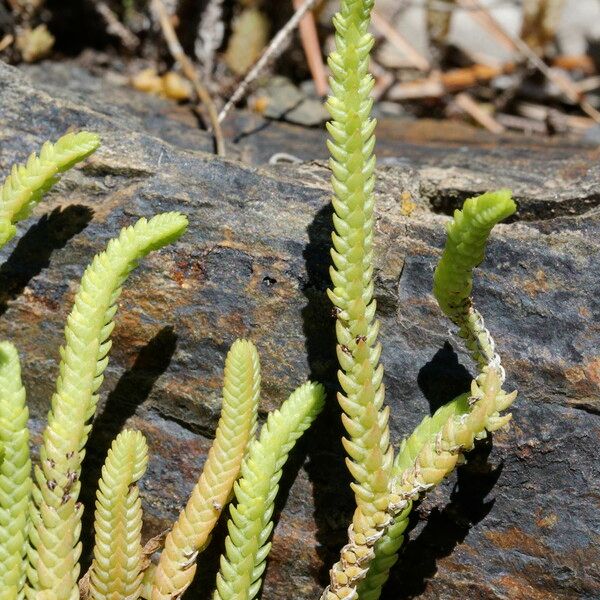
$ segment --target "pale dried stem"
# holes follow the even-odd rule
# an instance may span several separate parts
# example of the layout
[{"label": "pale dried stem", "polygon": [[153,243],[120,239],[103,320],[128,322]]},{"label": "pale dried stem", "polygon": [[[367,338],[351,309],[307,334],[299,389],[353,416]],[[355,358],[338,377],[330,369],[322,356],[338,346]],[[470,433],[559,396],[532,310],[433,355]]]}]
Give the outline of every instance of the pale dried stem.
[{"label": "pale dried stem", "polygon": [[[321,51],[314,16],[309,10],[300,21],[299,26],[300,37],[311,75],[313,79],[318,96],[322,97],[326,95],[328,90],[327,76]],[[304,0],[293,0],[293,5],[295,10],[299,10],[302,6]]]},{"label": "pale dried stem", "polygon": [[173,58],[179,65],[184,75],[193,85],[199,100],[206,108],[214,139],[218,156],[225,156],[225,146],[224,139],[216,107],[214,102],[210,94],[206,88],[201,82],[197,71],[192,62],[185,53],[179,41],[169,15],[162,0],[152,0],[152,7],[159,20],[163,35],[167,44],[169,51]]},{"label": "pale dried stem", "polygon": [[0,52],[4,51],[7,48],[14,42],[14,36],[11,34],[7,34],[3,36],[3,37],[0,41]]},{"label": "pale dried stem", "polygon": [[409,59],[413,66],[422,71],[429,71],[431,66],[427,58],[420,53],[415,47],[380,14],[376,10],[372,10],[371,15],[371,20],[373,27],[381,33],[385,37],[387,41],[403,53]]},{"label": "pale dried stem", "polygon": [[195,47],[196,58],[200,61],[204,75],[210,79],[212,75],[214,67],[214,59],[216,51],[222,45],[225,28],[223,21],[223,0],[210,0],[203,12],[200,20]]},{"label": "pale dried stem", "polygon": [[473,118],[479,124],[489,131],[495,134],[500,134],[505,132],[505,127],[494,119],[494,117],[484,110],[481,107],[473,98],[470,94],[463,92],[457,95],[455,99],[456,105],[463,111]]},{"label": "pale dried stem", "polygon": [[485,83],[503,74],[509,74],[515,71],[516,67],[513,63],[507,63],[495,66],[477,64],[469,67],[453,69],[445,72],[434,71],[425,78],[395,84],[388,92],[387,97],[392,100],[402,100],[429,97],[440,97],[446,94],[459,91]]}]

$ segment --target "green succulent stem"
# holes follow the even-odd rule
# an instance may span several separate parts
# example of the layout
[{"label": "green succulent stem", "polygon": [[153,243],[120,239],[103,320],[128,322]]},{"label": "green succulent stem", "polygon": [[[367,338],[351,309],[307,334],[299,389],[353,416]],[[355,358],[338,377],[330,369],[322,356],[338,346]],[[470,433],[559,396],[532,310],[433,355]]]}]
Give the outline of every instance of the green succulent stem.
[{"label": "green succulent stem", "polygon": [[515,400],[517,392],[507,393],[501,389],[501,373],[492,367],[485,367],[477,379],[473,380],[468,400],[470,410],[463,414],[456,414],[450,417],[434,437],[425,443],[410,468],[395,472],[391,482],[391,496],[390,513],[395,517],[406,509],[412,500],[418,498],[420,494],[441,482],[455,467],[462,458],[463,453],[473,448],[475,440],[485,438],[488,432],[496,431],[508,423],[512,417],[510,413],[501,415]]},{"label": "green succulent stem", "polygon": [[139,431],[123,430],[112,443],[103,467],[97,495],[94,529],[95,535],[94,557],[90,574],[90,591],[92,600],[138,600],[142,590],[142,548],[141,544],[142,510],[137,483],[145,472],[148,461],[148,450],[146,440]]},{"label": "green succulent stem", "polygon": [[225,364],[222,410],[214,442],[210,450],[202,474],[193,490],[189,500],[166,539],[165,546],[153,578],[152,600],[169,600],[180,596],[191,583],[196,571],[196,556],[209,543],[210,535],[231,495],[234,484],[239,475],[242,461],[255,434],[261,381],[259,356],[254,344],[246,340],[237,340],[230,349]]},{"label": "green succulent stem", "polygon": [[[516,393],[507,395],[500,389],[505,379],[505,374],[493,340],[471,298],[474,268],[483,261],[486,244],[492,229],[498,222],[514,213],[516,207],[509,190],[501,190],[466,200],[462,210],[456,210],[453,219],[448,225],[448,238],[440,261],[434,274],[434,294],[442,310],[459,328],[459,332],[478,367],[478,372],[471,398],[464,394],[442,407],[431,417],[426,417],[413,433],[403,442],[394,464],[392,482],[393,500],[390,513],[394,516],[393,523],[375,548],[375,557],[364,580],[360,583],[359,594],[360,600],[377,600],[389,575],[389,570],[397,560],[414,499],[441,480],[440,473],[449,474],[456,463],[451,459],[445,463],[442,457],[444,447],[454,447],[457,453],[470,449],[473,439],[478,439],[508,423],[511,418],[510,414],[499,416],[514,400]],[[483,429],[480,421],[473,420],[471,413],[480,414],[476,404],[481,398],[481,390],[494,388],[494,401],[486,403],[487,414]],[[425,468],[436,475],[428,479],[420,478],[420,471]],[[455,440],[447,438],[450,430],[457,436]]]},{"label": "green succulent stem", "polygon": [[309,382],[295,390],[279,409],[270,413],[258,439],[252,442],[241,468],[241,477],[234,486],[236,503],[232,508],[228,526],[229,534],[225,543],[226,554],[221,558],[214,600],[253,600],[259,592],[268,554],[271,546],[269,540],[273,526],[272,516],[282,470],[289,453],[297,440],[310,425],[323,408],[325,395],[322,386]]},{"label": "green succulent stem", "polygon": [[15,223],[28,217],[35,205],[40,201],[42,197],[59,179],[58,175],[84,159],[94,152],[101,142],[96,134],[85,132],[66,134],[53,144],[49,141],[44,143],[38,156],[32,152],[25,165],[14,165],[9,176],[5,180],[0,190],[0,247],[4,246],[16,233]]},{"label": "green succulent stem", "polygon": [[464,203],[462,210],[455,210],[452,221],[447,225],[448,236],[444,250],[434,275],[434,294],[442,311],[459,327],[459,332],[478,367],[493,366],[500,370],[504,382],[504,373],[499,356],[495,350],[495,342],[486,327],[482,315],[474,308],[471,296],[473,284],[473,271],[484,259],[486,243],[493,227],[516,211],[516,205],[511,196],[510,190],[503,189],[467,199]]},{"label": "green succulent stem", "polygon": [[26,574],[26,555],[28,543],[29,505],[32,485],[31,474],[31,464],[29,451],[28,410],[25,404],[25,390],[22,384],[20,363],[16,348],[8,342],[1,342],[0,347],[0,444],[3,450],[3,455],[0,464],[0,600],[23,600]]},{"label": "green succulent stem", "polygon": [[105,251],[96,256],[85,272],[65,329],[66,343],[61,350],[61,360],[56,390],[53,396],[40,452],[40,464],[34,469],[36,484],[33,490],[35,507],[32,511],[33,526],[30,530],[29,600],[37,600],[39,596],[51,594],[54,600],[77,600],[79,596],[77,581],[79,570],[81,516],[83,508],[79,501],[81,465],[98,398],[97,392],[102,382],[111,344],[109,338],[114,326],[113,319],[123,283],[142,257],[178,238],[186,228],[187,219],[178,213],[164,213],[149,220],[141,219],[133,226],[123,229],[119,237],[110,241]]},{"label": "green succulent stem", "polygon": [[356,586],[366,573],[374,554],[373,547],[391,521],[386,511],[389,501],[389,481],[393,460],[393,451],[389,443],[388,408],[384,406],[383,368],[379,363],[381,347],[377,340],[379,325],[375,318],[376,303],[373,298],[374,168],[375,120],[370,118],[372,103],[370,95],[374,82],[368,71],[369,55],[374,40],[368,30],[373,0],[341,0],[340,10],[334,18],[336,47],[328,60],[332,75],[330,82],[332,94],[327,103],[332,120],[328,125],[333,189],[334,224],[331,277],[334,288],[328,292],[336,311],[337,356],[340,366],[339,379],[343,392],[337,396],[343,412],[342,420],[348,436],[343,441],[348,456],[347,465],[355,481],[352,485],[357,506],[349,532],[349,541],[330,573],[330,584],[322,596],[327,600],[348,600],[356,597]]}]

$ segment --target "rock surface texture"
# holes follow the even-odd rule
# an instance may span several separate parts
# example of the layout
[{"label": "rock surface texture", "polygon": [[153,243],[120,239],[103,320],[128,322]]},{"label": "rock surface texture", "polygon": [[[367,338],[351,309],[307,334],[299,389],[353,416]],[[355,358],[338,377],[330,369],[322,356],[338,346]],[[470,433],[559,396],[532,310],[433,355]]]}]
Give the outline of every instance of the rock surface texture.
[{"label": "rock surface texture", "polygon": [[[148,537],[167,527],[182,506],[203,463],[218,417],[224,355],[236,336],[248,337],[257,343],[263,363],[262,411],[277,407],[290,391],[309,376],[335,389],[333,320],[326,295],[331,216],[327,168],[319,161],[293,165],[260,166],[273,153],[284,150],[308,158],[324,157],[322,133],[273,124],[264,133],[239,135],[231,153],[248,157],[255,165],[210,156],[210,141],[180,109],[83,73],[69,77],[45,64],[26,75],[0,64],[0,166],[3,172],[47,139],[55,139],[71,126],[100,132],[104,145],[83,167],[68,173],[0,256],[0,337],[12,340],[21,352],[37,444],[53,387],[63,326],[85,265],[123,225],[164,210],[181,210],[190,217],[190,230],[178,244],[147,259],[124,288],[102,402],[88,450],[85,501],[88,526],[97,471],[112,438],[124,424],[141,429],[148,437],[152,461],[142,485]],[[481,445],[453,478],[419,505],[406,551],[387,588],[384,598],[558,600],[600,598],[600,158],[597,150],[542,142],[506,140],[496,144],[486,137],[436,133],[438,141],[422,141],[421,125],[390,123],[379,129],[383,138],[378,182],[377,293],[394,440],[398,442],[423,416],[468,387],[473,369],[451,325],[440,313],[431,294],[433,268],[441,252],[448,215],[465,197],[491,188],[512,187],[520,208],[514,223],[497,227],[476,281],[475,298],[497,340],[508,374],[508,387],[520,390],[512,426]],[[352,505],[339,437],[339,412],[332,392],[328,409],[294,454],[281,487],[272,555],[267,569],[263,599],[317,599],[344,535]],[[209,551],[202,556],[194,598],[208,599],[223,538],[222,527]],[[297,148],[284,145],[285,138],[299,140]],[[254,117],[234,117],[245,127]]]}]

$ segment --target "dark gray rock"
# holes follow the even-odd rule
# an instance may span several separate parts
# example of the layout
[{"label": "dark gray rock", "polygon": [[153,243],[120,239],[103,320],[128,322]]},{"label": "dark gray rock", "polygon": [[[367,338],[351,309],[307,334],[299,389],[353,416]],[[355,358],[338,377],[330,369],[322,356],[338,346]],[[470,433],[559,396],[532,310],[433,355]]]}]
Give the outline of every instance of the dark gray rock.
[{"label": "dark gray rock", "polygon": [[[82,167],[67,174],[0,256],[0,336],[16,342],[22,357],[37,444],[56,375],[63,325],[84,267],[124,225],[163,210],[181,210],[190,217],[190,230],[178,244],[148,258],[124,288],[101,409],[90,442],[84,485],[89,527],[94,480],[110,440],[124,424],[142,429],[149,439],[152,459],[143,486],[147,536],[161,530],[177,515],[203,463],[218,416],[224,353],[238,335],[257,342],[263,363],[262,412],[275,408],[290,391],[309,376],[335,388],[334,336],[326,292],[331,217],[327,171],[321,162],[268,168],[217,159],[205,152],[211,142],[175,109],[172,117],[165,103],[81,74],[91,92],[73,97],[78,75],[59,89],[51,83],[53,65],[29,72],[43,82],[34,85],[14,69],[0,65],[0,165],[4,170],[49,138],[53,140],[72,126],[100,132],[104,146]],[[427,413],[466,388],[473,369],[449,323],[441,315],[430,292],[432,272],[443,244],[446,215],[467,196],[499,185],[513,188],[520,207],[515,223],[498,226],[476,282],[475,298],[498,342],[508,373],[508,387],[520,389],[513,426],[476,450],[467,465],[423,502],[415,515],[412,537],[387,589],[385,598],[591,599],[600,597],[600,355],[599,351],[600,231],[598,156],[591,148],[506,138],[499,145],[485,135],[438,127],[427,137],[428,125],[387,123],[381,128],[377,241],[377,292],[394,441],[398,441]],[[343,539],[352,505],[340,442],[339,413],[332,393],[327,411],[295,451],[281,487],[272,555],[266,574],[264,598],[316,599]],[[280,150],[307,158],[323,158],[323,134],[274,123],[266,133],[249,134],[230,147],[258,164]],[[195,598],[209,598],[223,531],[204,556]],[[252,117],[234,116],[232,129]]]}]

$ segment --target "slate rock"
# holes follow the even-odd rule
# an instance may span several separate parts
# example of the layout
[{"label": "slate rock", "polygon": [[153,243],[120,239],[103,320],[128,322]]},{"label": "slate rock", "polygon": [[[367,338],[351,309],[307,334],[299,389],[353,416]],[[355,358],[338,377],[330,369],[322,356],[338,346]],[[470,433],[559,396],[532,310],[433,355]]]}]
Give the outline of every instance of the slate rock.
[{"label": "slate rock", "polygon": [[[179,112],[155,114],[156,101],[126,89],[131,96],[116,112],[112,101],[123,92],[100,80],[90,98],[44,84],[36,84],[12,68],[0,64],[0,166],[2,170],[70,127],[99,131],[104,146],[82,166],[66,174],[50,195],[19,228],[20,236],[0,252],[0,337],[12,340],[20,350],[32,416],[33,441],[38,444],[56,375],[63,325],[85,266],[123,226],[165,210],[181,210],[190,217],[190,230],[178,243],[147,258],[125,285],[114,334],[114,345],[84,472],[85,527],[90,527],[95,477],[112,438],[124,424],[141,429],[149,439],[151,462],[142,484],[146,537],[160,532],[177,516],[204,462],[218,418],[224,354],[236,337],[248,337],[258,345],[263,365],[262,418],[308,377],[323,381],[331,392],[327,410],[296,449],[286,470],[277,505],[273,549],[265,577],[263,599],[316,599],[345,536],[352,505],[341,445],[339,415],[336,403],[333,322],[327,297],[331,220],[329,174],[323,162],[269,167],[217,159],[201,147],[209,137],[183,127]],[[507,388],[520,390],[511,427],[479,446],[463,467],[420,505],[413,520],[409,542],[384,596],[388,599],[591,599],[600,597],[600,360],[599,350],[600,234],[598,156],[591,148],[507,138],[501,144],[475,133],[469,143],[451,135],[423,140],[424,125],[394,126],[391,121],[382,132],[376,231],[376,285],[393,439],[397,443],[423,416],[468,387],[473,370],[454,329],[440,313],[431,294],[432,272],[441,251],[448,215],[465,197],[499,185],[513,187],[520,210],[513,223],[498,226],[476,280],[475,299],[495,337],[508,372]],[[209,598],[224,532],[222,526],[203,560],[192,597]],[[255,141],[262,149],[252,156],[259,163],[269,147],[294,152],[283,143],[292,130],[286,125]],[[294,133],[319,159],[324,135],[299,129]]]}]

